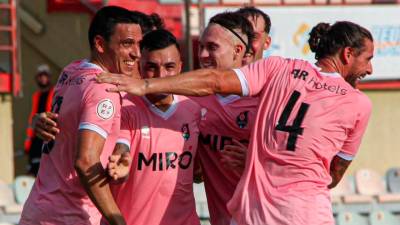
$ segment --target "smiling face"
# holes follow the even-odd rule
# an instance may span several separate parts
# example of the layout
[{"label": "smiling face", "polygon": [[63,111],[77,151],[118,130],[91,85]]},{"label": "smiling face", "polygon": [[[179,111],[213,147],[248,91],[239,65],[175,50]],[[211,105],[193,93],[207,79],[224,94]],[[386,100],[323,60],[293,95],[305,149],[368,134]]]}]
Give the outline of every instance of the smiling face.
[{"label": "smiling face", "polygon": [[253,40],[251,44],[251,52],[247,54],[245,56],[243,64],[248,64],[252,62],[256,61],[262,58],[263,54],[263,51],[268,49],[270,45],[271,41],[271,39],[269,35],[265,32],[265,23],[264,19],[260,16],[251,16],[247,18],[253,26],[254,34],[255,35]]},{"label": "smiling face", "polygon": [[[140,67],[141,75],[143,79],[152,78],[161,78],[180,74],[181,70],[182,64],[179,51],[175,45],[171,45],[167,47],[162,49],[149,51],[148,49],[142,49],[142,56],[140,60]],[[156,99],[163,99],[170,95],[166,94],[158,93],[160,94],[154,94],[151,96],[157,96]]]},{"label": "smiling face", "polygon": [[235,51],[235,45],[233,40],[233,36],[230,32],[219,25],[215,24],[209,24],[202,34],[199,40],[199,55],[198,55],[201,68],[216,68],[223,69],[236,68],[241,66],[241,62],[243,57],[243,53],[237,54]]},{"label": "smiling face", "polygon": [[128,75],[130,75],[138,72],[138,63],[141,55],[140,52],[140,48],[139,44],[142,39],[142,32],[140,27],[138,24],[134,24],[120,23],[115,26],[113,35],[110,37],[109,41],[105,43],[103,59],[109,70],[113,73],[122,73]]},{"label": "smiling face", "polygon": [[364,48],[359,52],[352,53],[352,55],[347,66],[348,70],[347,74],[344,78],[346,81],[354,87],[356,86],[357,82],[366,76],[372,74],[373,70],[371,60],[373,58],[374,50],[374,46],[372,41],[368,39],[364,39]]},{"label": "smiling face", "polygon": [[179,51],[175,45],[171,45],[163,49],[156,50],[150,51],[145,48],[142,52],[142,57],[140,61],[141,75],[144,78],[160,78],[177,75],[180,73],[182,64]]}]

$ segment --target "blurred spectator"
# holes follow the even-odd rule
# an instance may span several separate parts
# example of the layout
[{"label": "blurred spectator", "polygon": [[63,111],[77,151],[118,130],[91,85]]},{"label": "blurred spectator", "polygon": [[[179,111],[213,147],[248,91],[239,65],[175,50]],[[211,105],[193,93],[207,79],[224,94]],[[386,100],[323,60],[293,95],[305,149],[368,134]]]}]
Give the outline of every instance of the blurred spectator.
[{"label": "blurred spectator", "polygon": [[36,76],[35,74],[35,79],[39,89],[33,93],[32,100],[32,105],[31,112],[29,116],[29,124],[27,130],[27,137],[24,145],[25,151],[29,157],[29,167],[28,172],[31,174],[36,176],[39,169],[40,162],[41,152],[43,141],[36,136],[32,128],[32,121],[35,114],[48,111],[51,111],[52,97],[53,97],[54,89],[51,83],[51,76],[49,66],[45,64],[38,66]]}]

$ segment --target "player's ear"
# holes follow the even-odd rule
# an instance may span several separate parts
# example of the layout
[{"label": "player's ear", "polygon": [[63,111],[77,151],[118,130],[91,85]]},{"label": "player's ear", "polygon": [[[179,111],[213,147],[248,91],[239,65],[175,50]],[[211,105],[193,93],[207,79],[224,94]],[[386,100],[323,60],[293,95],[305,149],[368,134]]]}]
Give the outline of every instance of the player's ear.
[{"label": "player's ear", "polygon": [[235,46],[235,54],[239,54],[238,55],[245,50],[245,47],[243,45],[239,44]]},{"label": "player's ear", "polygon": [[100,53],[104,53],[105,51],[106,43],[105,39],[101,36],[100,35],[96,35],[94,38],[94,46],[96,50]]},{"label": "player's ear", "polygon": [[263,50],[266,50],[270,47],[271,43],[272,40],[270,35],[267,35],[266,40],[264,43],[263,48]]},{"label": "player's ear", "polygon": [[183,67],[181,59],[178,63],[177,68],[178,66],[178,73],[180,74],[182,70],[182,65]]},{"label": "player's ear", "polygon": [[345,65],[349,64],[351,61],[354,55],[354,49],[350,47],[344,47],[341,54],[341,57]]},{"label": "player's ear", "polygon": [[238,58],[239,57],[245,53],[243,53],[245,49],[246,48],[242,45],[240,44],[236,44],[238,45],[235,45],[234,50],[234,59]]}]

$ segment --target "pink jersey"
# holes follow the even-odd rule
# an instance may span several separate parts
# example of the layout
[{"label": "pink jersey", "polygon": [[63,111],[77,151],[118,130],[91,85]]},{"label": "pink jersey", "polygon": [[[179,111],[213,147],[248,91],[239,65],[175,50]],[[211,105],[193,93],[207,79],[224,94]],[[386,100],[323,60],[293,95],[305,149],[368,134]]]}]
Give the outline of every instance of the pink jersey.
[{"label": "pink jersey", "polygon": [[232,200],[228,203],[228,208],[237,224],[299,225],[334,224],[331,208],[328,186],[331,182],[330,171],[330,164],[333,157],[337,155],[349,160],[353,158],[358,150],[363,134],[366,128],[371,110],[371,102],[363,93],[352,87],[337,73],[321,73],[320,69],[306,61],[286,59],[279,57],[270,57],[235,71],[241,82],[244,95],[260,96],[260,105],[252,135],[245,171],[239,183]]},{"label": "pink jersey", "polygon": [[88,196],[82,185],[74,168],[74,164],[79,129],[87,129],[96,132],[106,139],[102,155],[103,161],[113,151],[120,127],[120,116],[121,100],[119,94],[106,92],[106,88],[112,86],[107,84],[97,84],[94,79],[96,75],[102,71],[100,67],[85,60],[73,62],[64,69],[56,85],[52,111],[59,114],[58,123],[61,132],[56,137],[55,141],[44,146],[39,173],[30,195],[24,206],[20,225],[52,224],[81,225],[93,224],[98,225],[101,219],[101,215]]},{"label": "pink jersey", "polygon": [[210,216],[211,224],[216,225],[229,225],[231,220],[231,216],[227,209],[226,205],[231,198],[241,177],[241,172],[225,167],[221,164],[221,152],[226,144],[231,144],[232,139],[238,140],[248,145],[250,137],[250,132],[254,122],[259,101],[258,98],[243,97],[232,95],[224,97],[219,95],[213,95],[205,97],[193,97],[192,99],[198,103],[202,108],[203,117],[200,123],[200,132],[198,156],[201,162],[208,205]]},{"label": "pink jersey", "polygon": [[163,112],[149,102],[146,98],[126,96],[123,103],[121,129],[119,142],[130,146],[133,162],[128,180],[121,184],[112,186],[113,195],[128,225],[196,225],[200,224],[195,208],[195,203],[193,191],[193,161],[196,153],[199,131],[198,126],[200,119],[200,107],[194,102],[183,96],[174,96],[174,101],[167,111]]}]

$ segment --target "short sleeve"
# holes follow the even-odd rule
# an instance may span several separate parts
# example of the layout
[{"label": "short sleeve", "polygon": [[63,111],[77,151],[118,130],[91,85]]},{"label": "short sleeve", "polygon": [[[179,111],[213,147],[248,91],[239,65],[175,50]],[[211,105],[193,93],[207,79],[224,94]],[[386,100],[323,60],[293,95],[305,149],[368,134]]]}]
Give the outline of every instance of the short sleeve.
[{"label": "short sleeve", "polygon": [[352,160],[357,153],[363,136],[367,127],[371,112],[372,108],[372,104],[368,98],[366,96],[362,95],[364,98],[359,100],[360,104],[357,108],[360,110],[357,115],[357,119],[353,129],[351,129],[343,146],[342,149],[337,155],[342,158],[346,160]]},{"label": "short sleeve", "polygon": [[108,84],[98,84],[93,82],[93,83],[88,85],[86,89],[84,94],[83,99],[81,106],[81,116],[80,120],[79,129],[86,129],[91,130],[96,132],[104,138],[107,138],[108,134],[112,131],[113,124],[120,119],[121,99],[119,93],[112,93],[105,90],[112,86]]},{"label": "short sleeve", "polygon": [[253,96],[257,95],[261,92],[264,87],[271,79],[276,73],[278,68],[285,62],[285,58],[275,56],[271,56],[266,59],[260,60],[256,62],[243,67],[239,69],[234,69],[235,72],[241,84],[242,88],[242,96]]}]

